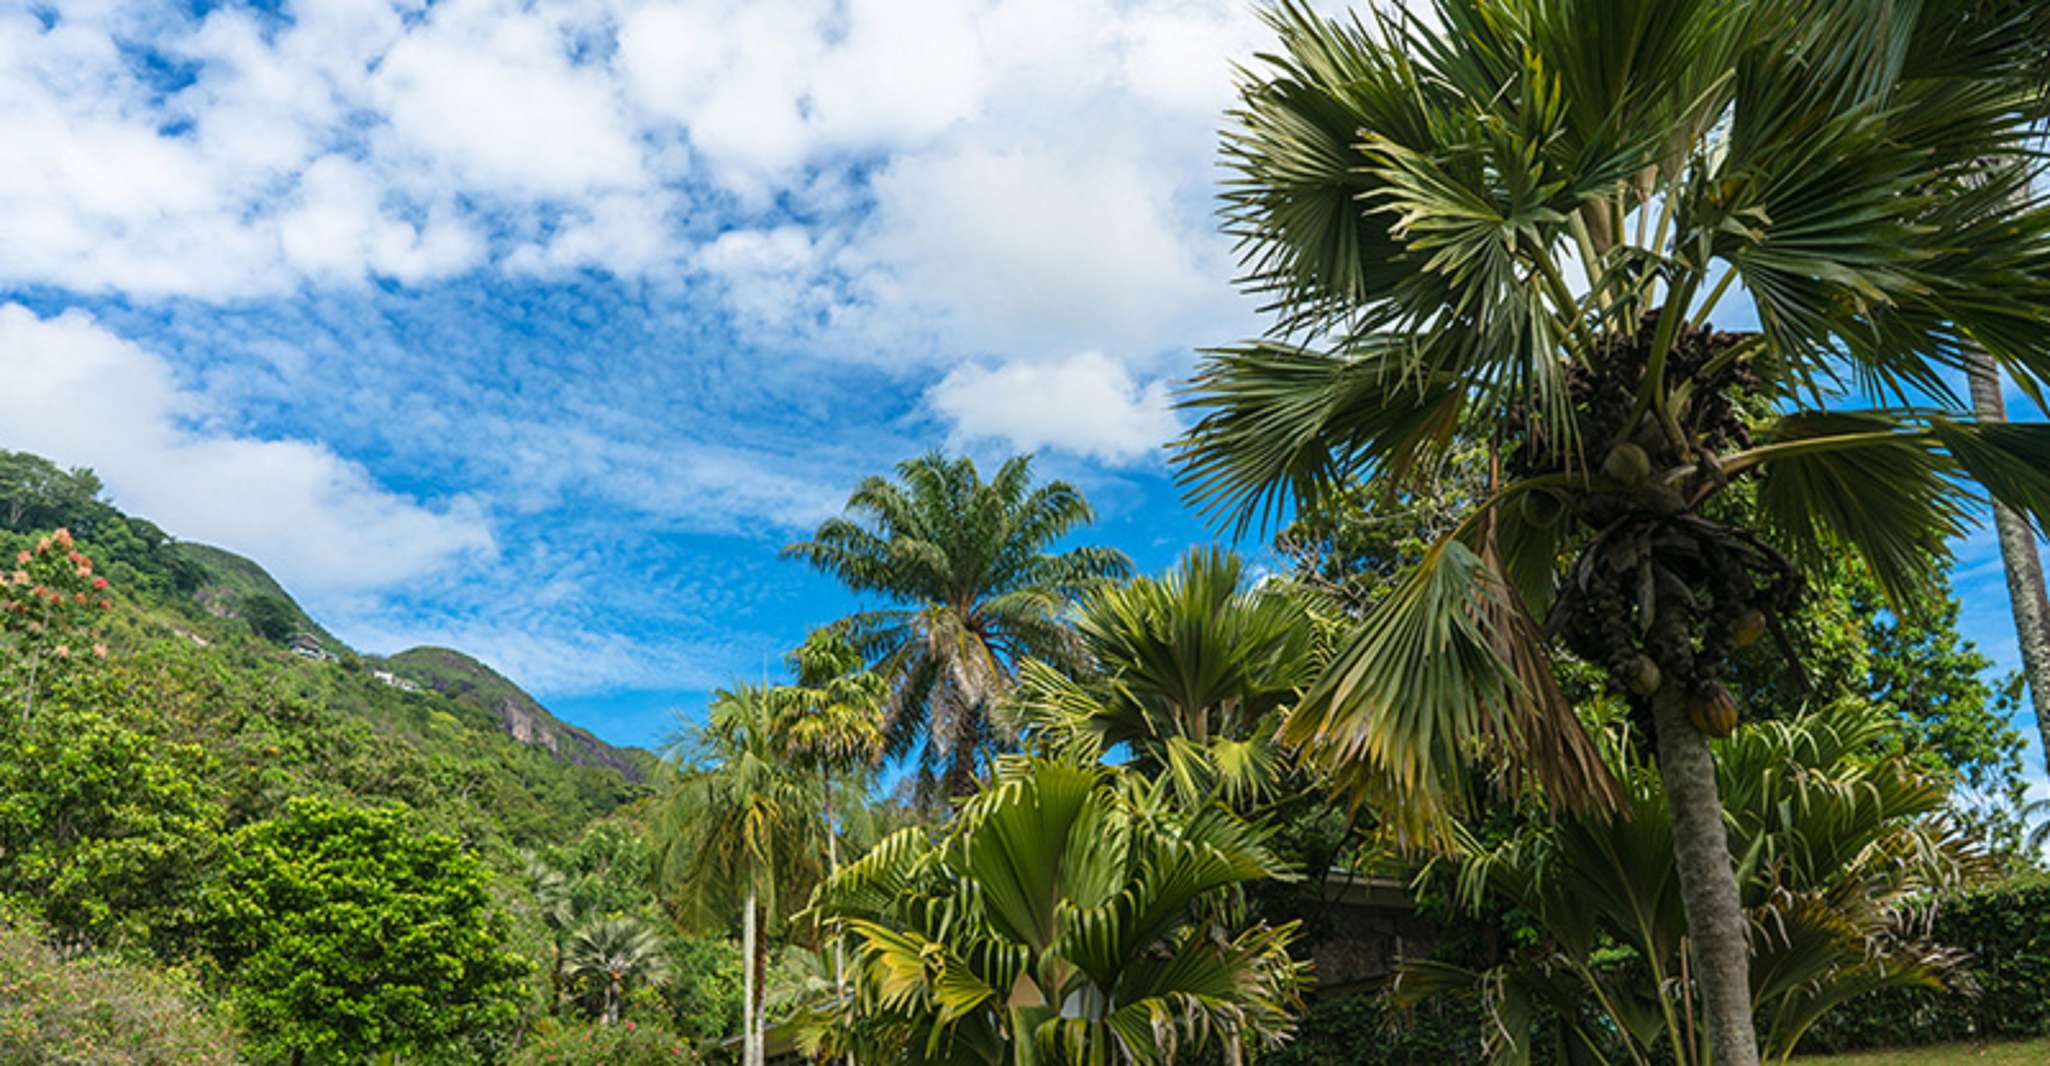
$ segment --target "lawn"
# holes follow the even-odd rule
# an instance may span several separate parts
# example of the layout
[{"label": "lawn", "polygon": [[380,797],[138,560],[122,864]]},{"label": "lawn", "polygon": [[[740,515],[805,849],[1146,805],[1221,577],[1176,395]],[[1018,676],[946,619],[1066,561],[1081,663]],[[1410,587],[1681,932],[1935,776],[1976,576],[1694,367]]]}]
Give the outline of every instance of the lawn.
[{"label": "lawn", "polygon": [[1946,1066],[1953,1063],[1969,1063],[1975,1066],[2039,1066],[2050,1061],[2050,1038],[2024,1041],[1983,1044],[1951,1044],[1909,1049],[1871,1051],[1840,1055],[1804,1056],[1794,1060],[1795,1066]]}]

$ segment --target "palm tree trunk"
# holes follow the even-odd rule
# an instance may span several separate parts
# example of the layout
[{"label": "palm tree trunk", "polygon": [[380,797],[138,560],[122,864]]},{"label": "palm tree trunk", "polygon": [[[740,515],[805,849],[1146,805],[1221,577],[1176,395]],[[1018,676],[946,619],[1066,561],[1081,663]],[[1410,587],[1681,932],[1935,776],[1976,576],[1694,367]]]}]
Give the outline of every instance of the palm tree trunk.
[{"label": "palm tree trunk", "polygon": [[[833,813],[832,783],[829,776],[825,781],[824,798],[824,812],[829,876],[837,873],[837,829]],[[845,1003],[846,993],[844,941],[836,934],[833,944],[833,962],[836,997],[836,1008]],[[845,1058],[845,1066],[855,1066],[851,1051]]]},{"label": "palm tree trunk", "polygon": [[1659,764],[1671,816],[1678,879],[1685,910],[1695,976],[1703,991],[1705,1024],[1715,1066],[1757,1066],[1759,1059],[1749,981],[1749,942],[1721,807],[1713,758],[1707,739],[1693,728],[1675,686],[1669,686],[1652,700]]},{"label": "palm tree trunk", "polygon": [[756,1025],[756,979],[755,966],[758,935],[757,924],[757,898],[751,886],[746,899],[743,921],[743,1066],[760,1066],[759,1034]]},{"label": "palm tree trunk", "polygon": [[[2024,518],[1996,500],[1992,505],[2022,662],[2046,767],[2050,767],[2050,596],[2046,596],[2043,568],[2033,532]],[[1998,364],[1981,350],[1970,353],[1969,380],[1975,413],[1982,424],[2006,421]]]},{"label": "palm tree trunk", "polygon": [[609,975],[604,1015],[604,1024],[609,1025],[616,1024],[618,1020],[621,988],[621,981],[617,972]]}]

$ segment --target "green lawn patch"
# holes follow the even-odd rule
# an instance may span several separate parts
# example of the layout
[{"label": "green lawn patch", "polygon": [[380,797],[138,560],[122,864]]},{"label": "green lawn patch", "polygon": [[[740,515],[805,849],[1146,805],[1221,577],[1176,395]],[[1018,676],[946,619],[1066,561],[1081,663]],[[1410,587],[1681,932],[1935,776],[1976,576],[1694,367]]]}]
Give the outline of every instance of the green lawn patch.
[{"label": "green lawn patch", "polygon": [[1974,1043],[1947,1044],[1905,1049],[1884,1049],[1834,1055],[1802,1056],[1793,1060],[1798,1066],[1945,1066],[1956,1063],[1967,1063],[1973,1066],[2037,1066],[2050,1061],[2050,1038],[2032,1040],[1978,1044]]}]

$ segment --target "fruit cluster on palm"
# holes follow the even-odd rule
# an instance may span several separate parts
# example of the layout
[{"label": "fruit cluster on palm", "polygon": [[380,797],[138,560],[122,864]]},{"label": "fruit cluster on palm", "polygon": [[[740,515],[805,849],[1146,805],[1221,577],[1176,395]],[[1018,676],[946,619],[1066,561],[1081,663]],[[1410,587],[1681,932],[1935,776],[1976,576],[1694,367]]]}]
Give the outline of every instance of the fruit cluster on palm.
[{"label": "fruit cluster on palm", "polygon": [[[1211,355],[1187,401],[1199,419],[1178,450],[1195,498],[1241,522],[1348,486],[1399,499],[1456,449],[1480,447],[1489,458],[1488,492],[1361,623],[1287,727],[1347,787],[1441,835],[1477,757],[1505,766],[1565,808],[1615,810],[1625,796],[1553,680],[1555,647],[1594,663],[1649,728],[1665,790],[1705,1029],[1721,1064],[1757,1061],[1748,988],[1748,941],[1708,738],[1728,731],[1737,712],[1720,680],[1733,647],[1801,608],[1801,570],[1847,549],[1897,594],[1921,586],[1970,514],[1974,484],[2040,524],[2050,516],[2050,431],[2040,424],[1979,424],[1952,386],[1976,345],[2033,395],[2050,376],[2050,209],[2033,189],[2046,9],[2030,2],[1860,3],[1849,0],[1438,0],[1428,14],[1340,24],[1288,2],[1269,13],[1283,47],[1248,70],[1228,141],[1227,227],[1243,242],[1248,284],[1278,311],[1276,337]],[[1737,334],[1711,328],[1733,292],[1749,297],[1759,328]]]}]

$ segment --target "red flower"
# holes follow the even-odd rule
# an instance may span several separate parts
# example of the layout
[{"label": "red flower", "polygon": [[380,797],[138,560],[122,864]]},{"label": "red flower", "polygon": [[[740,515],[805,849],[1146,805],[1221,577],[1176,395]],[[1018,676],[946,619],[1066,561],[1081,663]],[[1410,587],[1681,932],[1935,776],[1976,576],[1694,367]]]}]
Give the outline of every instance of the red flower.
[{"label": "red flower", "polygon": [[25,564],[32,560],[32,554],[25,549],[18,552],[17,562]]},{"label": "red flower", "polygon": [[97,577],[93,579],[92,588],[96,590],[104,590],[108,585],[107,580],[103,577]]}]

